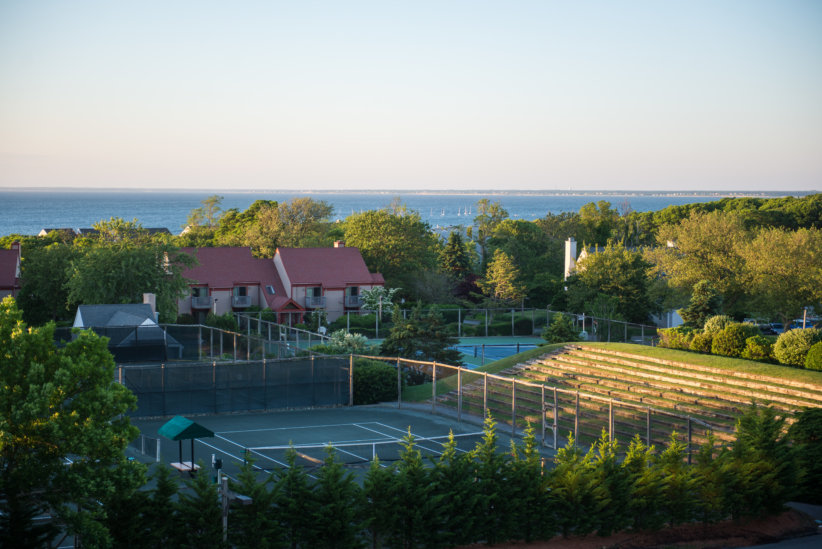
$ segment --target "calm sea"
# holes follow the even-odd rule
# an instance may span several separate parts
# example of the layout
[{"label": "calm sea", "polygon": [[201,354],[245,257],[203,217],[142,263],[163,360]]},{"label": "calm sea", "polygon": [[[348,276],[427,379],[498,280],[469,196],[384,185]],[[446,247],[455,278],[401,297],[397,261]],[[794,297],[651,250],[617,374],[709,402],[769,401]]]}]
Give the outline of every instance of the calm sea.
[{"label": "calm sea", "polygon": [[[724,196],[739,196],[732,193],[671,193],[665,194],[643,193],[593,193],[577,194],[517,192],[502,193],[488,192],[443,194],[406,192],[400,191],[392,193],[369,192],[333,193],[265,192],[223,193],[222,208],[244,210],[256,199],[286,201],[298,196],[305,196],[331,204],[334,208],[334,218],[343,219],[353,213],[387,206],[397,197],[410,209],[417,211],[433,228],[460,225],[470,225],[477,212],[476,203],[483,198],[498,202],[508,211],[511,218],[533,220],[544,216],[548,213],[575,212],[586,203],[602,200],[610,202],[614,208],[629,207],[636,211],[654,211],[673,205],[717,200]],[[88,228],[98,221],[118,217],[128,220],[136,219],[145,227],[165,227],[175,234],[181,231],[191,210],[200,206],[202,200],[214,192],[178,191],[174,192],[152,191],[90,191],[86,190],[20,191],[0,190],[0,234],[36,234],[43,228]],[[762,193],[755,196],[784,196],[784,193]]]}]

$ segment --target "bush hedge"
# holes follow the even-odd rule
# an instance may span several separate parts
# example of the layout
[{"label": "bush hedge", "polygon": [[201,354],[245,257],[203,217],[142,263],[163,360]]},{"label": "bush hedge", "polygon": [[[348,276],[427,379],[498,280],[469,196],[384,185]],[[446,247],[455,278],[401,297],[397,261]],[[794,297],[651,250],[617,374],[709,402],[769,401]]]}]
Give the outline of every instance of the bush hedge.
[{"label": "bush hedge", "polygon": [[746,339],[745,349],[741,353],[740,357],[747,360],[766,361],[771,361],[773,358],[773,345],[769,339],[761,335],[756,335]]},{"label": "bush hedge", "polygon": [[811,346],[807,354],[805,362],[805,368],[811,370],[822,370],[822,341],[819,341]]},{"label": "bush hedge", "polygon": [[731,357],[739,357],[745,349],[747,339],[758,334],[758,329],[754,326],[750,324],[730,323],[717,333],[714,333],[711,348],[712,354]]},{"label": "bush hedge", "polygon": [[796,329],[787,331],[780,334],[773,348],[773,355],[780,363],[801,368],[805,366],[806,357],[812,345],[822,340],[822,332],[815,328],[809,328],[805,329]]},{"label": "bush hedge", "polygon": [[713,335],[709,333],[700,332],[702,333],[696,333],[690,343],[690,349],[697,352],[707,353],[710,354],[712,350]]},{"label": "bush hedge", "polygon": [[723,330],[729,324],[733,323],[733,319],[731,317],[724,315],[716,315],[708,318],[705,322],[703,330],[706,333],[715,334]]},{"label": "bush hedge", "polygon": [[397,372],[395,367],[381,361],[366,359],[355,359],[353,377],[354,392],[353,396],[355,405],[372,404],[380,402],[393,401],[397,400]]}]

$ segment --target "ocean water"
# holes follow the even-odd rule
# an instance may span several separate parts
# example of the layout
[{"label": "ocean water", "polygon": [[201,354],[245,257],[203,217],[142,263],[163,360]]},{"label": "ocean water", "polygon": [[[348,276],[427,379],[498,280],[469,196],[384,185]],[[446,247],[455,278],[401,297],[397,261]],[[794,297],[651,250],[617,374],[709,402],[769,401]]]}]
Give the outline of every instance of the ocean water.
[{"label": "ocean water", "polygon": [[[636,211],[654,211],[673,205],[713,201],[731,193],[588,193],[580,194],[517,192],[436,193],[412,192],[346,192],[332,193],[262,192],[221,193],[223,209],[236,208],[242,211],[257,199],[287,201],[300,195],[324,201],[334,206],[334,219],[343,219],[353,213],[386,207],[396,198],[416,212],[434,228],[471,224],[477,213],[476,203],[483,198],[500,203],[513,219],[535,220],[549,213],[576,212],[586,203],[602,200],[610,202],[614,208],[629,207]],[[200,206],[203,199],[215,193],[194,191],[100,191],[80,190],[22,191],[0,190],[0,234],[36,234],[43,228],[88,228],[98,221],[118,217],[128,220],[136,219],[144,228],[164,227],[176,234],[183,230],[189,211]],[[764,193],[755,196],[783,196],[777,193]]]}]

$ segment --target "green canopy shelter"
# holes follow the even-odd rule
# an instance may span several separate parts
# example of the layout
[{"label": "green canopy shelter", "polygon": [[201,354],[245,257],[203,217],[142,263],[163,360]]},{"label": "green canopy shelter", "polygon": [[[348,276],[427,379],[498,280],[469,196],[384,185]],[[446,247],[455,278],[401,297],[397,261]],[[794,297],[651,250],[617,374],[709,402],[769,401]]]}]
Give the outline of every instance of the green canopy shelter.
[{"label": "green canopy shelter", "polygon": [[[215,437],[214,432],[182,416],[176,416],[161,426],[158,432],[160,436],[179,442],[179,463],[171,465],[180,470],[187,470],[193,473],[196,469],[194,462],[194,439],[201,438]],[[191,439],[191,460],[187,465],[182,458],[182,441],[186,439]]]}]

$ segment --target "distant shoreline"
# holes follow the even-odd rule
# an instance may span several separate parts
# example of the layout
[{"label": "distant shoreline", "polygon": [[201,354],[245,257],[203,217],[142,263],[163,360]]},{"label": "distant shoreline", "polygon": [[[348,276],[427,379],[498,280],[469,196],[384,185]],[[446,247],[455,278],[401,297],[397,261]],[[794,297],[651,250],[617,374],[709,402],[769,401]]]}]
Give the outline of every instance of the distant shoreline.
[{"label": "distant shoreline", "polygon": [[822,191],[701,191],[694,190],[680,191],[599,190],[501,190],[497,189],[481,190],[423,190],[401,189],[388,191],[384,190],[330,190],[316,189],[312,190],[296,189],[273,190],[269,189],[235,189],[227,190],[167,188],[103,188],[81,187],[36,187],[24,189],[0,186],[0,192],[26,192],[105,193],[186,193],[202,195],[223,194],[283,194],[310,195],[320,194],[377,195],[394,196],[403,195],[436,196],[440,195],[461,196],[599,196],[653,196],[731,198],[735,197],[768,198],[790,196],[805,196],[815,194]]}]

